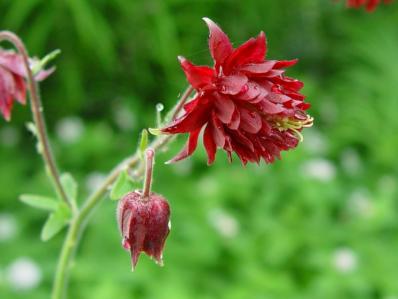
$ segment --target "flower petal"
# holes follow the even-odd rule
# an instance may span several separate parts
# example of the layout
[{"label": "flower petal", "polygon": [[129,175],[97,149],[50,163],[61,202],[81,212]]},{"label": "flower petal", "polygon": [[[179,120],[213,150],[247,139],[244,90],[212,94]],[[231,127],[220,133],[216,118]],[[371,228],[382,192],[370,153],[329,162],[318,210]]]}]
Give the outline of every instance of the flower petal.
[{"label": "flower petal", "polygon": [[255,134],[259,132],[261,129],[262,125],[262,121],[261,117],[258,113],[254,111],[250,111],[244,108],[240,108],[240,128],[245,131],[249,133]]},{"label": "flower petal", "polygon": [[186,144],[182,150],[173,158],[165,163],[167,163],[167,164],[176,162],[184,159],[191,155],[195,150],[197,146],[197,143],[199,135],[201,128],[198,129],[190,133],[189,138]]},{"label": "flower petal", "polygon": [[202,97],[198,97],[195,105],[190,112],[187,112],[182,116],[171,123],[171,124],[160,130],[164,133],[174,134],[179,133],[187,133],[195,130],[202,127],[207,121],[209,117],[210,112],[210,108],[209,99]]},{"label": "flower petal", "polygon": [[246,42],[236,49],[234,51],[225,62],[225,71],[227,74],[234,69],[238,69],[240,66],[252,63],[261,63],[264,61],[266,52],[266,41],[264,32],[260,32],[257,38],[251,38]]},{"label": "flower petal", "polygon": [[228,124],[231,120],[235,109],[235,105],[232,100],[228,97],[220,94],[216,97],[215,98],[215,111],[217,116],[223,123]]},{"label": "flower petal", "polygon": [[202,18],[206,23],[208,27],[210,32],[209,41],[209,46],[210,52],[212,57],[215,62],[215,68],[218,70],[220,66],[222,66],[224,62],[233,51],[232,45],[228,37],[221,29],[218,25],[208,18]]},{"label": "flower petal", "polygon": [[207,164],[210,165],[214,162],[215,158],[215,155],[217,148],[216,144],[213,138],[213,131],[212,124],[210,123],[208,123],[204,132],[203,139],[204,146],[206,150],[208,158],[208,160]]},{"label": "flower petal", "polygon": [[240,115],[238,107],[235,107],[235,109],[230,122],[227,127],[233,130],[237,130],[239,128],[240,122]]},{"label": "flower petal", "polygon": [[273,60],[269,60],[259,63],[252,63],[244,65],[239,69],[242,72],[255,75],[256,74],[264,74],[272,70],[277,62]]},{"label": "flower petal", "polygon": [[281,106],[269,101],[267,98],[262,101],[256,104],[256,105],[258,108],[262,113],[271,114],[277,114],[283,112],[285,109]]},{"label": "flower petal", "polygon": [[191,84],[193,88],[198,89],[206,89],[211,88],[212,82],[215,75],[215,71],[211,68],[206,66],[198,66],[194,65],[189,61],[180,55],[178,58],[189,83]]},{"label": "flower petal", "polygon": [[248,78],[244,75],[229,75],[231,76],[220,77],[216,84],[218,89],[219,89],[220,93],[226,94],[235,95],[239,93],[243,90],[245,86],[248,81]]},{"label": "flower petal", "polygon": [[288,60],[276,61],[276,62],[274,66],[275,69],[285,68],[295,65],[298,61],[298,59],[294,59],[292,60]]}]

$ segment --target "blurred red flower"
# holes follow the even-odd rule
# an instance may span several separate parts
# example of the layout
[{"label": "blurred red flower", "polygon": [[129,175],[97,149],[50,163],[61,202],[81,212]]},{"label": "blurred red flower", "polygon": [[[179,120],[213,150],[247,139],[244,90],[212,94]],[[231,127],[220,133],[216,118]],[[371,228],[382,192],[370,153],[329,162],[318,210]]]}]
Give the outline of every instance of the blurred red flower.
[{"label": "blurred red flower", "polygon": [[[11,112],[14,101],[24,104],[26,103],[26,81],[27,75],[22,56],[12,51],[7,51],[0,49],[0,112],[7,121],[9,121],[11,117]],[[39,71],[35,76],[35,80],[40,81],[46,79],[54,70],[54,68],[50,68],[52,69]],[[32,66],[39,61],[35,59],[30,59],[30,63]]]},{"label": "blurred red flower", "polygon": [[232,152],[236,153],[244,165],[248,162],[260,162],[261,158],[268,163],[272,163],[276,157],[280,158],[280,151],[295,148],[302,137],[300,132],[302,128],[312,125],[312,119],[305,111],[311,106],[304,102],[304,96],[299,92],[303,86],[302,82],[284,75],[284,69],[296,64],[297,60],[283,61],[265,59],[267,49],[265,35],[262,31],[256,38],[252,38],[234,50],[228,36],[210,19],[204,18],[210,30],[209,45],[211,55],[214,61],[214,67],[202,66],[196,66],[183,57],[178,57],[189,82],[197,92],[195,98],[184,106],[184,114],[169,125],[160,130],[164,133],[174,134],[183,133],[189,133],[189,140],[181,152],[169,162],[174,162],[188,157],[195,151],[200,132],[204,127],[203,140],[207,153],[209,166],[214,162],[217,148],[221,148],[225,150],[231,162]]},{"label": "blurred red flower", "polygon": [[347,0],[347,6],[353,8],[359,8],[365,6],[367,11],[370,12],[371,12],[375,10],[377,6],[383,2],[384,4],[388,4],[393,2],[393,0]]}]

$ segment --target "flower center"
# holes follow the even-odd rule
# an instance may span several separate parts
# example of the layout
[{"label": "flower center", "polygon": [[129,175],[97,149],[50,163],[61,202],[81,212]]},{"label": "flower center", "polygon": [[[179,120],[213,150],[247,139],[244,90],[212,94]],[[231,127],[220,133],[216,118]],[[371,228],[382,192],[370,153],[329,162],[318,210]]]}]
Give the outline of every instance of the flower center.
[{"label": "flower center", "polygon": [[306,115],[308,116],[303,120],[297,120],[299,119],[285,117],[277,119],[274,121],[273,126],[275,128],[282,132],[290,130],[299,141],[302,142],[303,140],[303,136],[301,133],[302,128],[311,127],[313,124],[313,119],[310,115]]}]

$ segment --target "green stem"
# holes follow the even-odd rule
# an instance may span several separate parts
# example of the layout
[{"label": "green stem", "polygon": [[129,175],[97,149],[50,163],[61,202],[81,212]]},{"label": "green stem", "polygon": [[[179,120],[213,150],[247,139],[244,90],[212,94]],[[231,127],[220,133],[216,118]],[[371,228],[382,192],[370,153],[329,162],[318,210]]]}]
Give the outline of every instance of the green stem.
[{"label": "green stem", "polygon": [[25,67],[27,76],[28,88],[30,94],[31,108],[34,122],[37,129],[37,136],[40,147],[40,153],[42,156],[49,174],[49,175],[53,181],[56,191],[61,199],[69,206],[73,208],[60,181],[59,173],[50,145],[45,122],[43,113],[43,109],[39,89],[29,64],[29,56],[24,44],[18,36],[11,32],[7,31],[0,31],[0,42],[4,40],[8,41],[16,47],[23,60]]},{"label": "green stem", "polygon": [[[84,231],[90,215],[97,205],[99,204],[110,187],[115,181],[119,175],[124,169],[136,167],[139,172],[144,170],[140,166],[141,160],[138,152],[123,161],[116,166],[97,190],[92,195],[87,198],[82,207],[71,221],[69,225],[67,234],[64,241],[59,260],[55,276],[52,294],[52,299],[61,299],[65,296],[68,279],[70,272],[72,263],[76,249],[79,243],[79,240]],[[171,141],[173,140],[173,135],[160,135],[148,146],[155,151],[161,149]],[[173,119],[177,116],[183,105],[188,99],[193,90],[190,86],[184,93],[178,103],[172,111]]]}]

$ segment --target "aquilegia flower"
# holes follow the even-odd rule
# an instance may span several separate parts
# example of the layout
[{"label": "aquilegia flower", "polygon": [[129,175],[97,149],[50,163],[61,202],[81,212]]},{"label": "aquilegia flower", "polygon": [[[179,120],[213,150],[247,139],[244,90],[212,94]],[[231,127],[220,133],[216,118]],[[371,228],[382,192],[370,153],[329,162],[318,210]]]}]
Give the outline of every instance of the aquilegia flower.
[{"label": "aquilegia flower", "polygon": [[[0,48],[0,112],[7,121],[9,121],[11,117],[11,111],[15,100],[16,101],[22,104],[26,103],[26,81],[27,76],[25,67],[22,56],[12,51],[5,51]],[[54,70],[54,68],[47,70],[42,70],[35,75],[35,80],[40,81],[48,77]],[[38,61],[35,59],[30,59],[31,67]]]},{"label": "aquilegia flower", "polygon": [[156,193],[150,191],[151,185],[153,166],[154,153],[153,149],[147,149],[146,154],[146,171],[143,190],[136,190],[125,195],[119,202],[117,210],[117,220],[123,239],[122,244],[125,249],[130,251],[132,266],[133,271],[138,261],[139,257],[142,251],[155,260],[157,264],[163,265],[162,255],[165,242],[170,230],[170,208],[166,199],[162,196]]},{"label": "aquilegia flower", "polygon": [[204,127],[203,139],[204,145],[207,152],[209,165],[214,162],[217,147],[226,151],[230,162],[234,151],[243,163],[254,162],[259,163],[261,159],[268,163],[272,163],[276,157],[280,158],[280,151],[294,149],[302,138],[300,131],[304,128],[312,125],[312,119],[306,112],[310,105],[304,102],[304,96],[299,93],[304,83],[284,75],[285,69],[295,64],[297,60],[284,61],[270,60],[265,59],[267,49],[265,35],[262,31],[256,38],[252,38],[234,50],[228,36],[210,19],[204,18],[210,30],[209,45],[211,55],[214,61],[214,67],[202,66],[196,66],[183,57],[178,57],[189,82],[197,92],[195,98],[184,106],[185,113],[166,127],[162,128],[161,132],[170,134],[189,133],[189,140],[181,152],[169,162],[174,162],[188,157],[195,151],[200,133]]},{"label": "aquilegia flower", "polygon": [[352,8],[356,8],[365,7],[368,12],[374,11],[378,5],[382,3],[387,4],[391,3],[394,1],[392,0],[347,0],[347,6]]}]

